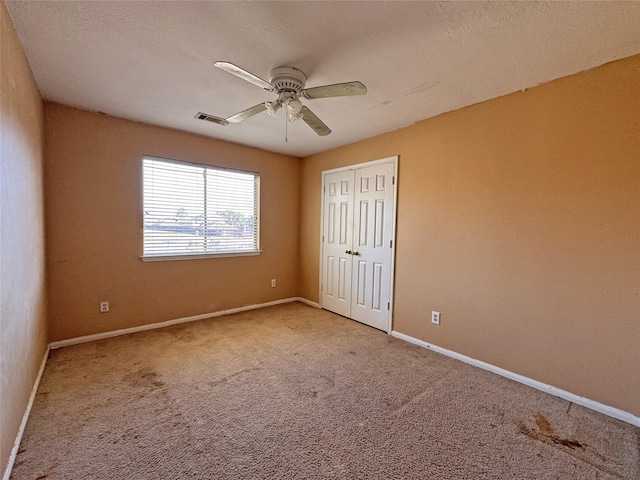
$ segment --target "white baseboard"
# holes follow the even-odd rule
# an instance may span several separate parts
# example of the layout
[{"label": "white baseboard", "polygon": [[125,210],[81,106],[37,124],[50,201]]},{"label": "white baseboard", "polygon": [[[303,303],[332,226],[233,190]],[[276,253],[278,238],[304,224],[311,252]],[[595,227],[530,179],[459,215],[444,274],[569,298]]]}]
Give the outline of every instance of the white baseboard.
[{"label": "white baseboard", "polygon": [[11,476],[13,468],[24,433],[28,419],[30,415],[37,391],[43,374],[50,350],[48,345],[41,363],[39,371],[36,378],[30,395],[29,400],[16,436],[12,450],[3,476],[3,480],[9,480]]},{"label": "white baseboard", "polygon": [[311,301],[305,298],[299,297],[298,297],[294,300],[300,302],[315,308],[321,308],[321,306],[319,303]]},{"label": "white baseboard", "polygon": [[391,335],[397,338],[455,359],[491,372],[507,378],[582,406],[617,419],[635,426],[640,427],[640,418],[630,413],[572,393],[564,390],[490,364],[429,343],[401,333],[396,331],[392,331]]},{"label": "white baseboard", "polygon": [[55,349],[89,342],[148,330],[161,328],[173,325],[241,312],[297,301],[319,308],[319,305],[306,299],[299,297],[289,297],[291,298],[282,299],[268,302],[229,309],[221,311],[213,312],[156,323],[143,325],[124,329],[116,330],[58,341],[52,342],[50,345],[51,349]]}]

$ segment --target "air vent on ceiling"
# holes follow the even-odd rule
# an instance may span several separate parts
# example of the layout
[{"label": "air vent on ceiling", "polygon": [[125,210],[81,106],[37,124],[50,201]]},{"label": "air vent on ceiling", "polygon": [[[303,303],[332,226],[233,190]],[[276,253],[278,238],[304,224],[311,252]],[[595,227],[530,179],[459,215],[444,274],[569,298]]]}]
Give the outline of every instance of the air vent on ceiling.
[{"label": "air vent on ceiling", "polygon": [[207,121],[222,125],[226,125],[228,124],[227,120],[207,114],[202,112],[198,112],[195,116],[196,119],[204,120]]}]

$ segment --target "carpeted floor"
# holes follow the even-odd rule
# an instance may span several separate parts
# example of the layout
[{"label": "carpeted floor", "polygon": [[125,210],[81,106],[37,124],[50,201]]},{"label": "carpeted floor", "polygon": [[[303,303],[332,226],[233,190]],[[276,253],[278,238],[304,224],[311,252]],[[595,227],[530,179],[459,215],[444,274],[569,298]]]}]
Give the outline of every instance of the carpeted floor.
[{"label": "carpeted floor", "polygon": [[640,479],[640,429],[471,366],[412,345],[342,317],[298,303],[294,303],[64,348],[51,352],[18,455],[12,479],[429,479]]}]

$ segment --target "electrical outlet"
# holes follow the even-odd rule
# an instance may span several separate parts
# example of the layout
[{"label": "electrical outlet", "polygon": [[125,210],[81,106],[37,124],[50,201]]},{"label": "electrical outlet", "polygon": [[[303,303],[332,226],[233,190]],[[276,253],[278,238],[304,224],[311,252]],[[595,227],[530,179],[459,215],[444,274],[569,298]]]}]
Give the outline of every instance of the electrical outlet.
[{"label": "electrical outlet", "polygon": [[104,302],[100,302],[100,313],[104,313],[109,312],[109,302],[105,301]]},{"label": "electrical outlet", "polygon": [[440,312],[434,311],[432,311],[431,319],[431,323],[434,324],[439,325],[440,323]]},{"label": "electrical outlet", "polygon": [[276,279],[272,279],[271,282],[271,287],[274,288],[276,287]]}]

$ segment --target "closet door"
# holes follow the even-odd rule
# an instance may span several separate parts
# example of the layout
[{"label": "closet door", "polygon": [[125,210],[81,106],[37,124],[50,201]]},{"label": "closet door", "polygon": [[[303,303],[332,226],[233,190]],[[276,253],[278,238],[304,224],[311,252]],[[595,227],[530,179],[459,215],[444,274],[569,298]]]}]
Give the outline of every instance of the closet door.
[{"label": "closet door", "polygon": [[354,223],[351,309],[350,318],[379,329],[388,330],[390,317],[391,272],[394,199],[394,164],[385,164],[362,168],[355,170],[354,195]]},{"label": "closet door", "polygon": [[321,278],[321,307],[382,330],[389,331],[391,319],[390,307],[393,276],[393,236],[395,217],[395,161],[391,161],[325,173],[323,177],[323,200]]},{"label": "closet door", "polygon": [[343,316],[350,317],[351,307],[351,287],[352,263],[351,246],[353,242],[353,186],[354,176],[353,171],[344,171],[325,175],[324,180],[323,237],[322,253],[322,307]]}]

